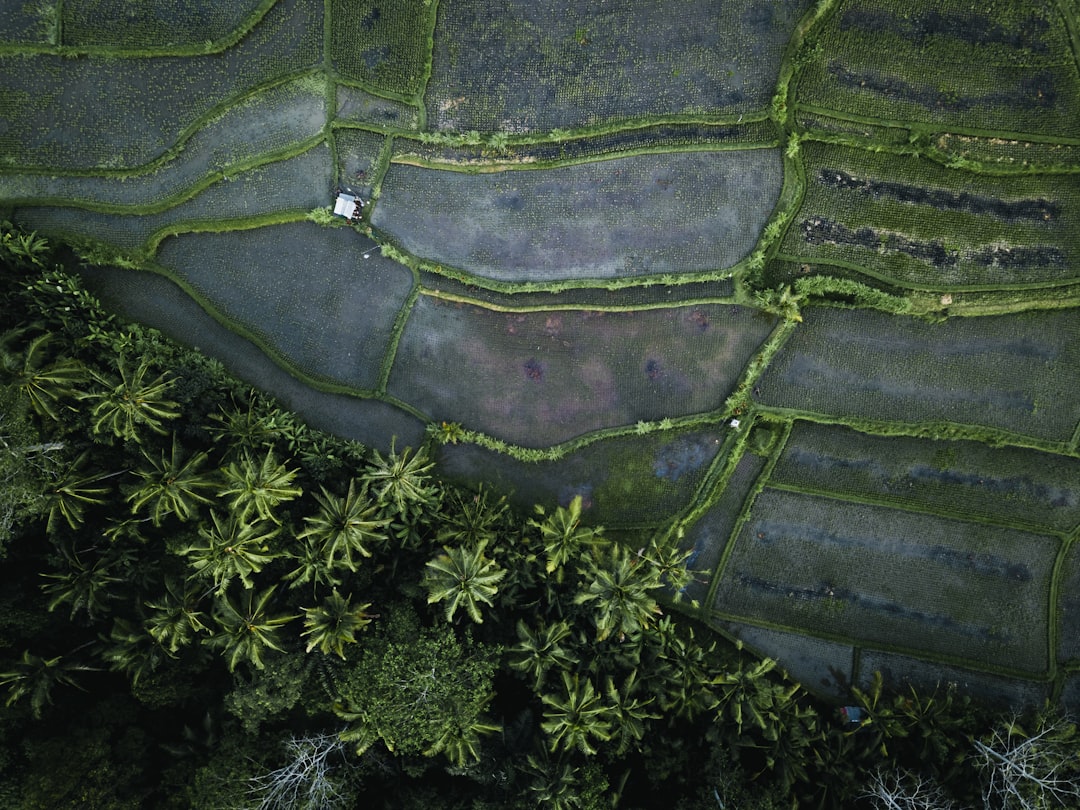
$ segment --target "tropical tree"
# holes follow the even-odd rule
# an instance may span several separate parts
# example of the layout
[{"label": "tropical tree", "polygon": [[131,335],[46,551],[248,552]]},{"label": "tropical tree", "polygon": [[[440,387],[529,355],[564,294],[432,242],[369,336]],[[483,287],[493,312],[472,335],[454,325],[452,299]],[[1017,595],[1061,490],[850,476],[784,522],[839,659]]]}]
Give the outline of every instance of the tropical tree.
[{"label": "tropical tree", "polygon": [[300,635],[309,637],[306,649],[308,653],[317,648],[324,654],[334,653],[344,660],[344,645],[356,643],[356,633],[366,629],[376,616],[367,612],[371,605],[367,603],[353,607],[351,603],[351,595],[343,598],[335,588],[330,596],[326,598],[321,606],[303,609],[305,613],[305,630]]},{"label": "tropical tree", "polygon": [[862,796],[877,810],[953,810],[957,805],[944,792],[940,785],[920,774],[904,770],[891,770],[882,768],[873,772]]},{"label": "tropical tree", "polygon": [[490,543],[496,540],[503,527],[509,508],[505,496],[501,496],[493,501],[488,490],[481,487],[477,492],[471,493],[455,490],[451,492],[441,518],[441,526],[437,536],[439,542],[453,541],[459,544],[467,544]]},{"label": "tropical tree", "polygon": [[349,796],[342,789],[342,780],[334,771],[347,771],[354,767],[344,753],[345,743],[338,734],[311,734],[301,737],[292,736],[285,744],[287,764],[269,772],[250,779],[250,794],[259,801],[258,810],[334,810],[352,803]]},{"label": "tropical tree", "polygon": [[243,597],[235,601],[227,596],[218,601],[213,615],[219,631],[202,640],[204,644],[222,651],[229,669],[232,673],[240,663],[246,662],[258,669],[264,668],[263,655],[267,649],[282,651],[277,640],[279,628],[293,619],[295,615],[269,616],[270,604],[276,587],[272,586],[257,595],[253,590],[246,591]]},{"label": "tropical tree", "polygon": [[48,487],[49,505],[47,532],[52,535],[59,528],[61,520],[65,521],[71,529],[76,529],[84,523],[86,507],[105,504],[111,491],[109,486],[101,483],[114,475],[87,471],[87,463],[90,456],[89,451],[85,451],[70,464],[64,474]]},{"label": "tropical tree", "polygon": [[197,452],[185,459],[177,437],[174,433],[168,458],[163,450],[159,456],[144,447],[141,452],[148,465],[135,470],[135,475],[141,479],[141,484],[126,497],[134,514],[147,510],[154,526],[160,526],[166,516],[173,514],[182,521],[190,520],[196,513],[198,506],[213,503],[208,495],[217,489],[218,483],[214,475],[201,470],[207,459],[206,452]]},{"label": "tropical tree", "polygon": [[607,553],[590,556],[585,577],[591,580],[584,591],[574,598],[574,604],[592,603],[594,621],[596,625],[598,641],[614,633],[621,637],[638,633],[654,625],[661,611],[652,593],[664,587],[657,567],[646,563],[623,547],[612,543]]},{"label": "tropical tree", "polygon": [[287,469],[286,465],[277,461],[273,448],[269,448],[260,463],[255,462],[247,452],[243,453],[241,459],[230,463],[223,471],[226,484],[219,493],[220,498],[231,497],[229,504],[241,520],[245,520],[254,513],[260,520],[270,520],[281,524],[274,511],[279,504],[297,498],[303,490],[293,484],[298,471]]},{"label": "tropical tree", "polygon": [[306,537],[294,544],[290,544],[284,555],[289,559],[295,561],[292,568],[284,574],[283,579],[290,582],[289,589],[297,588],[311,583],[313,597],[320,585],[339,586],[342,581],[336,570],[332,559],[328,559],[322,546],[310,537]]},{"label": "tropical tree", "polygon": [[27,233],[18,229],[8,221],[4,221],[0,226],[0,248],[3,256],[22,266],[43,266],[43,262],[51,249],[47,240],[43,237],[38,236],[36,231]]},{"label": "tropical tree", "polygon": [[569,507],[559,507],[548,517],[542,507],[536,506],[537,515],[543,516],[543,520],[531,519],[528,526],[538,529],[546,557],[546,569],[548,573],[558,572],[558,578],[561,582],[563,567],[576,559],[583,549],[600,542],[603,532],[602,528],[589,528],[581,525],[582,497],[578,495],[571,500]]},{"label": "tropical tree", "polygon": [[533,678],[533,691],[540,692],[547,674],[550,670],[569,671],[577,662],[577,658],[564,643],[571,635],[571,628],[566,621],[558,621],[548,626],[542,622],[535,631],[521,619],[517,623],[518,643],[509,649],[509,662],[511,667],[524,672]]},{"label": "tropical tree", "polygon": [[358,570],[354,554],[363,557],[371,557],[370,543],[386,541],[385,529],[390,520],[379,516],[379,506],[368,499],[366,484],[357,487],[358,481],[351,478],[346,496],[340,498],[333,495],[324,488],[314,497],[320,508],[316,515],[303,518],[307,527],[297,535],[298,539],[309,539],[321,549],[331,569],[340,564],[351,571]]},{"label": "tropical tree", "polygon": [[618,687],[612,678],[608,676],[605,692],[610,712],[612,727],[611,741],[617,744],[615,755],[620,757],[643,738],[647,721],[661,718],[660,714],[654,712],[649,708],[654,702],[655,698],[644,699],[638,696],[641,685],[636,670],[633,670]]},{"label": "tropical tree", "polygon": [[399,454],[393,448],[385,458],[377,450],[373,451],[369,466],[362,474],[363,481],[369,485],[377,501],[387,509],[390,516],[399,516],[408,522],[426,510],[433,510],[438,507],[442,494],[432,475],[434,464],[423,448],[411,454],[409,447]]},{"label": "tropical tree", "polygon": [[[8,331],[0,340],[0,373],[37,414],[57,422],[60,418],[60,405],[66,401],[78,398],[78,386],[89,378],[82,363],[70,358],[53,359],[49,348],[56,338],[52,333],[47,332],[35,335],[21,351],[14,351],[11,345],[24,337],[24,329]],[[75,410],[71,405],[64,404],[65,410]]]},{"label": "tropical tree", "polygon": [[546,748],[541,747],[537,752],[528,756],[524,771],[530,778],[526,789],[531,800],[544,810],[590,810],[606,805],[609,799],[608,784],[601,769],[592,762],[583,767],[562,757],[552,758]]},{"label": "tropical tree", "polygon": [[714,677],[711,682],[716,689],[717,697],[715,722],[721,726],[728,722],[734,723],[736,736],[740,736],[746,731],[754,729],[765,739],[774,739],[785,715],[785,711],[798,692],[799,684],[787,685],[779,683],[767,677],[778,665],[774,659],[765,658],[749,664],[740,660],[736,668]]},{"label": "tropical tree", "polygon": [[444,552],[427,563],[428,571],[424,581],[428,592],[428,604],[445,602],[445,616],[448,621],[452,621],[458,609],[463,608],[474,622],[483,623],[480,607],[481,603],[493,606],[493,600],[498,591],[498,582],[506,575],[506,571],[484,555],[486,541],[470,547],[444,548]]},{"label": "tropical tree", "polygon": [[97,618],[107,609],[108,602],[116,598],[115,586],[124,581],[123,577],[117,575],[116,567],[122,560],[121,555],[114,553],[94,553],[96,549],[87,549],[82,556],[74,549],[65,545],[60,550],[64,569],[57,573],[49,573],[41,575],[49,582],[42,584],[42,589],[49,598],[47,609],[51,612],[61,605],[70,603],[72,619],[83,610],[91,620]]},{"label": "tropical tree", "polygon": [[47,705],[52,705],[52,690],[59,685],[71,686],[82,689],[77,680],[77,672],[98,671],[95,667],[88,666],[63,656],[46,658],[30,653],[27,649],[12,669],[0,673],[0,686],[8,686],[8,697],[5,705],[10,706],[24,698],[29,698],[31,711],[35,719],[39,719]]},{"label": "tropical tree", "polygon": [[654,693],[658,695],[660,709],[679,718],[692,719],[714,707],[716,702],[715,696],[709,685],[714,668],[711,658],[715,654],[716,642],[711,640],[708,644],[697,641],[692,627],[676,626],[670,617],[664,617],[649,638],[656,646],[654,650],[655,662],[650,668],[650,679]]},{"label": "tropical tree", "polygon": [[613,734],[612,728],[613,710],[606,705],[590,680],[580,681],[579,676],[563,671],[563,695],[542,695],[542,701],[545,706],[541,727],[549,736],[549,747],[552,752],[576,750],[588,755],[595,755],[598,750],[596,743],[609,741]]},{"label": "tropical tree", "polygon": [[202,542],[182,548],[178,553],[186,558],[193,571],[192,577],[211,580],[218,594],[223,594],[233,579],[239,579],[244,588],[251,589],[254,584],[252,575],[261,571],[263,566],[272,561],[276,555],[269,553],[268,544],[280,530],[276,527],[270,527],[264,522],[251,523],[234,513],[223,519],[217,511],[211,511],[211,523],[199,525],[198,534]]},{"label": "tropical tree", "polygon": [[281,425],[283,421],[283,412],[275,405],[259,394],[254,388],[248,392],[246,401],[238,403],[234,397],[228,406],[222,406],[218,412],[210,415],[208,429],[213,437],[214,444],[224,441],[234,450],[240,452],[260,451],[274,446],[281,434]]},{"label": "tropical tree", "polygon": [[168,657],[164,651],[138,622],[119,617],[115,619],[108,637],[102,639],[101,658],[109,664],[111,669],[125,673],[130,678],[133,685],[137,685],[142,678],[158,670]]},{"label": "tropical tree", "polygon": [[145,606],[149,612],[144,622],[144,628],[151,638],[171,655],[175,655],[184,647],[191,643],[199,633],[210,632],[207,624],[203,620],[206,614],[200,609],[201,597],[198,589],[194,588],[191,583],[180,583],[174,578],[168,576],[165,580],[165,593],[161,598],[147,602]]},{"label": "tropical tree", "polygon": [[82,394],[82,398],[96,403],[91,411],[92,429],[95,434],[109,432],[125,440],[139,440],[139,428],[144,426],[155,432],[163,435],[167,432],[162,422],[179,417],[178,404],[165,396],[175,383],[166,372],[147,382],[150,371],[150,361],[143,357],[134,371],[129,371],[125,357],[122,353],[117,358],[118,379],[92,369],[91,376],[102,388]]}]

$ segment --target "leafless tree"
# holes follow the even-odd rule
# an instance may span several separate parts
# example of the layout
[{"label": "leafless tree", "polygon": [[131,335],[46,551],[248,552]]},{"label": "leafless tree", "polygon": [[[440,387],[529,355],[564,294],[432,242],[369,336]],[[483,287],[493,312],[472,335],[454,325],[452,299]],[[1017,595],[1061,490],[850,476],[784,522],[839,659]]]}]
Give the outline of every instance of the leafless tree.
[{"label": "leafless tree", "polygon": [[350,767],[344,752],[345,744],[337,734],[321,734],[290,738],[285,744],[289,762],[280,768],[250,780],[250,793],[259,801],[258,810],[333,810],[344,806],[348,798],[339,791],[339,784],[332,772],[339,767]]},{"label": "leafless tree", "polygon": [[939,785],[929,778],[903,770],[888,770],[882,769],[875,772],[862,798],[870,800],[871,805],[879,810],[953,810],[958,806],[943,791]]},{"label": "leafless tree", "polygon": [[1035,718],[1033,732],[1027,733],[1017,718],[1001,724],[988,737],[974,742],[974,758],[984,778],[984,797],[987,808],[1001,808],[1005,810],[1049,810],[1053,808],[1075,808],[1080,806],[1080,736],[1074,723],[1063,717],[1042,713]]}]

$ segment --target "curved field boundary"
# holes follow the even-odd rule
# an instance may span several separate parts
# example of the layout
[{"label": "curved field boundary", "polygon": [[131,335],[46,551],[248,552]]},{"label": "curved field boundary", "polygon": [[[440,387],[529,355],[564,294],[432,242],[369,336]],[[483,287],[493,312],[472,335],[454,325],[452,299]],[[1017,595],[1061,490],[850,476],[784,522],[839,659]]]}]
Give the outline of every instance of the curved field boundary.
[{"label": "curved field boundary", "polygon": [[63,45],[63,40],[61,0],[58,0],[57,13],[58,20],[57,37],[59,44],[11,43],[0,43],[0,54],[51,54],[69,57],[98,56],[121,58],[172,56],[198,56],[219,53],[237,45],[266,15],[279,0],[263,0],[239,26],[219,38],[205,42],[171,46],[157,46],[85,45]]}]

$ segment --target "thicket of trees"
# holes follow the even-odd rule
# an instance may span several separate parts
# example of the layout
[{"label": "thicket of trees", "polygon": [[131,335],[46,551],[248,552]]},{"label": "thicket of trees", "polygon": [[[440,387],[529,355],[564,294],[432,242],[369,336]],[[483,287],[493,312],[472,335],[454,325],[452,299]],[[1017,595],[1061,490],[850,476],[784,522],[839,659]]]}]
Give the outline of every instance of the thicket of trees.
[{"label": "thicket of trees", "polygon": [[611,537],[583,523],[580,499],[552,512],[519,516],[491,492],[455,490],[436,479],[428,447],[379,453],[311,429],[267,397],[230,378],[218,363],[108,314],[63,266],[77,260],[5,223],[0,234],[0,310],[6,314],[0,353],[0,681],[7,696],[0,718],[0,805],[12,808],[610,808],[664,808],[909,807],[1050,807],[1075,798],[1080,769],[1075,727],[1049,711],[1023,719],[1000,716],[945,688],[932,694],[886,693],[879,682],[851,697],[867,714],[857,727],[783,677],[772,661],[755,660],[678,615],[669,603],[689,580],[681,554],[646,537]]}]

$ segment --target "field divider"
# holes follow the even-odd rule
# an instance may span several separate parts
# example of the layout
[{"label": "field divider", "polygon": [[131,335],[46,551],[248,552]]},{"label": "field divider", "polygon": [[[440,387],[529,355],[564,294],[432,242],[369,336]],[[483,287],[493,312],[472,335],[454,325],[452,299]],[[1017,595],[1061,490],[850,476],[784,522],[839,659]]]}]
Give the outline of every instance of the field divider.
[{"label": "field divider", "polygon": [[426,22],[426,30],[424,40],[426,48],[421,75],[418,88],[411,100],[418,110],[418,128],[422,130],[426,128],[427,112],[425,97],[433,69],[435,38],[435,33],[440,4],[439,0],[430,0],[430,8]]},{"label": "field divider", "polygon": [[784,131],[789,131],[795,91],[792,80],[805,63],[803,50],[808,33],[816,27],[822,26],[838,7],[836,0],[818,0],[814,7],[807,11],[797,24],[787,43],[781,60],[777,83],[770,106],[770,113],[777,125]]},{"label": "field divider", "polygon": [[454,423],[431,424],[430,432],[435,439],[443,444],[467,443],[506,455],[516,460],[531,463],[558,461],[570,454],[605,439],[639,437],[658,432],[667,432],[687,429],[717,427],[723,422],[714,414],[692,414],[687,416],[667,418],[652,422],[639,422],[634,425],[620,425],[588,431],[563,442],[541,447],[527,447],[507,442],[480,431],[473,430]]},{"label": "field divider", "polygon": [[183,128],[171,146],[155,159],[139,165],[119,168],[94,167],[88,168],[70,168],[39,165],[3,164],[0,168],[0,174],[36,174],[73,177],[133,179],[148,175],[160,169],[180,155],[190,139],[210,122],[222,117],[232,108],[265,91],[290,82],[319,74],[322,69],[317,66],[277,75],[266,81],[228,98],[208,110]]},{"label": "field divider", "polygon": [[[388,344],[383,356],[376,388],[377,392],[381,394],[386,394],[389,381],[393,368],[398,348],[415,303],[419,296],[420,288],[418,275],[415,267],[409,267],[412,277],[412,284],[409,294],[397,313],[391,329]],[[424,420],[430,422],[430,418]]]},{"label": "field divider", "polygon": [[1059,666],[1059,650],[1062,633],[1062,612],[1059,607],[1061,598],[1063,594],[1063,573],[1068,555],[1077,543],[1077,538],[1080,534],[1080,525],[1064,537],[1058,550],[1051,572],[1048,597],[1048,648],[1051,668],[1056,674]]},{"label": "field divider", "polygon": [[509,313],[522,313],[556,311],[611,312],[632,312],[679,308],[698,305],[738,305],[733,296],[723,297],[705,297],[690,299],[679,299],[624,305],[558,303],[527,305],[513,305],[499,304],[446,291],[427,288],[423,288],[420,294],[428,297],[451,302],[467,304],[491,311]]},{"label": "field divider", "polygon": [[750,151],[778,148],[779,143],[775,141],[754,142],[713,143],[643,146],[621,151],[608,152],[548,160],[501,160],[494,156],[487,162],[458,163],[431,159],[412,153],[399,153],[392,158],[391,162],[396,165],[405,165],[437,171],[445,171],[466,174],[491,174],[507,172],[557,169],[646,155],[663,154]]},{"label": "field divider", "polygon": [[980,664],[971,659],[896,645],[864,640],[815,628],[797,627],[770,621],[754,616],[743,616],[713,609],[708,617],[709,621],[726,621],[752,625],[756,627],[848,645],[860,649],[860,657],[863,651],[873,651],[897,654],[923,662],[936,663],[955,667],[977,673],[1049,685],[1053,683],[1054,675],[1048,671],[1025,670],[990,664]]},{"label": "field divider", "polygon": [[839,268],[862,274],[868,277],[897,288],[921,292],[942,293],[982,292],[1040,290],[1044,290],[1067,286],[1080,282],[1080,273],[1075,277],[1048,281],[1013,284],[981,285],[952,285],[948,286],[923,284],[901,280],[889,275],[872,270],[869,266],[841,259],[802,256],[792,253],[778,252],[774,258],[795,263],[817,265]]},{"label": "field divider", "polygon": [[657,534],[666,543],[678,536],[685,527],[696,522],[712,507],[722,494],[735,471],[746,449],[750,432],[755,422],[755,416],[751,415],[737,430],[731,430],[725,437],[720,449],[685,507],[671,519],[667,528]]},{"label": "field divider", "polygon": [[793,420],[800,419],[820,424],[847,426],[861,432],[884,436],[906,436],[910,437],[952,440],[971,440],[994,446],[1012,446],[1033,449],[1059,455],[1072,455],[1066,441],[1055,441],[1042,439],[997,428],[942,421],[908,422],[878,420],[837,416],[799,409],[756,403],[757,408],[782,420]]},{"label": "field divider", "polygon": [[1056,4],[1065,24],[1069,36],[1070,46],[1077,72],[1080,73],[1080,31],[1077,26],[1077,21],[1070,12],[1070,10],[1066,0],[1057,0]]},{"label": "field divider", "polygon": [[[816,105],[799,102],[798,109],[812,114],[849,122],[875,125],[893,128],[906,128],[910,130],[928,133],[945,132],[940,124],[927,121],[917,121],[898,119],[885,119],[840,111]],[[992,130],[961,126],[957,127],[951,126],[947,130],[950,134],[969,135],[977,137],[992,138],[1007,140],[1020,140],[1053,145],[1080,145],[1080,138],[1066,137],[1002,130]]]},{"label": "field divider", "polygon": [[291,223],[308,219],[311,212],[307,210],[293,209],[246,217],[226,219],[197,219],[183,220],[164,227],[150,235],[143,247],[143,252],[147,260],[151,261],[156,254],[161,242],[170,237],[190,233],[221,233],[239,230],[248,230],[265,226]]},{"label": "field divider", "polygon": [[185,203],[218,182],[231,180],[237,174],[296,157],[309,151],[322,144],[326,139],[325,134],[322,133],[274,151],[256,155],[229,166],[227,171],[213,170],[179,191],[149,204],[134,204],[112,203],[51,197],[19,199],[15,204],[17,208],[34,207],[47,207],[76,209],[105,214],[140,216],[159,214]]},{"label": "field divider", "polygon": [[1056,538],[1063,541],[1064,537],[1063,533],[1043,525],[1017,521],[994,520],[975,513],[955,511],[944,508],[924,507],[884,496],[876,497],[841,491],[786,483],[770,480],[767,485],[769,489],[835,501],[880,507],[921,515],[973,524],[1009,529]]},{"label": "field divider", "polygon": [[14,43],[0,43],[0,56],[11,55],[56,55],[66,57],[97,56],[109,58],[140,58],[201,56],[221,53],[239,43],[265,16],[278,0],[265,0],[238,26],[223,36],[207,42],[176,46],[158,46],[126,47],[114,44],[100,45],[63,45],[63,0],[57,0],[55,13],[57,17],[56,44]]},{"label": "field divider", "polygon": [[1080,423],[1079,421],[1066,447],[1071,455],[1077,455],[1080,451]]},{"label": "field divider", "polygon": [[767,461],[748,492],[731,532],[724,542],[724,547],[713,571],[704,603],[708,611],[712,611],[720,581],[732,554],[740,532],[749,519],[755,502],[758,496],[765,488],[773,470],[788,440],[792,427],[792,422],[785,422],[782,430],[781,435]]},{"label": "field divider", "polygon": [[[718,270],[604,278],[577,278],[539,282],[508,282],[476,275],[461,269],[415,256],[403,248],[394,238],[372,226],[372,234],[393,258],[420,271],[443,277],[468,286],[501,294],[562,293],[574,290],[605,290],[614,291],[640,287],[664,286],[675,287],[680,285],[731,280],[746,259],[734,265]],[[736,297],[730,301],[741,306],[754,307]]]}]

